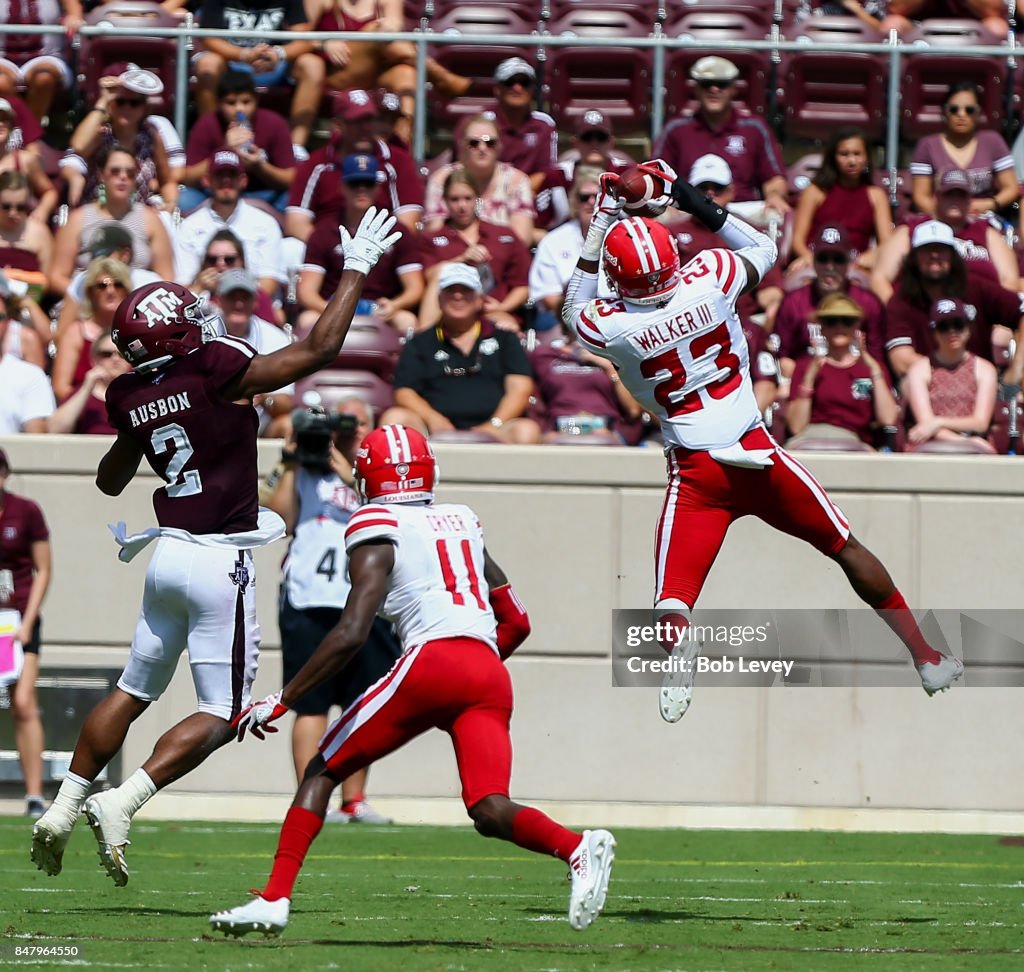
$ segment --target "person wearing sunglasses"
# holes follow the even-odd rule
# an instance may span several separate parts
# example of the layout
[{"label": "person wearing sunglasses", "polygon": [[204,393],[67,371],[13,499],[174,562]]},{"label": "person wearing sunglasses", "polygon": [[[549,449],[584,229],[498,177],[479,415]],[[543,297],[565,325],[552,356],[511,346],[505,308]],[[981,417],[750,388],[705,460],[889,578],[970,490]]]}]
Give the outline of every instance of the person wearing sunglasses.
[{"label": "person wearing sunglasses", "polygon": [[33,208],[30,202],[30,188],[28,180],[23,172],[7,170],[0,172],[0,266],[10,279],[21,281],[29,288],[28,295],[37,302],[48,289],[47,271],[52,257],[53,237],[47,225],[36,219],[29,218]]},{"label": "person wearing sunglasses", "polygon": [[438,280],[440,319],[435,327],[420,332],[405,343],[394,374],[395,405],[383,414],[379,424],[404,424],[426,435],[464,431],[512,444],[531,444],[540,441],[540,428],[532,419],[524,418],[533,386],[532,371],[517,334],[497,328],[485,313],[483,288],[477,268],[454,261],[443,266]]},{"label": "person wearing sunglasses", "polygon": [[494,86],[495,104],[491,106],[501,143],[499,160],[527,174],[534,192],[538,190],[548,170],[557,163],[558,151],[558,131],[551,116],[534,108],[537,78],[534,67],[521,57],[511,57],[499,63],[494,74]]},{"label": "person wearing sunglasses", "polygon": [[[235,269],[248,269],[244,243],[231,229],[223,228],[213,233],[206,243],[195,278],[189,285],[189,289],[201,299],[205,312],[212,315],[217,311],[214,305],[219,282],[225,272]],[[283,323],[283,318],[279,317],[278,310],[267,291],[261,286],[255,296],[255,312],[262,319],[276,323]]]},{"label": "person wearing sunglasses", "polygon": [[508,227],[500,227],[479,218],[479,190],[472,176],[464,170],[454,170],[444,181],[444,199],[449,215],[442,229],[420,238],[427,286],[420,304],[419,329],[434,326],[439,318],[438,278],[444,264],[455,261],[476,267],[484,287],[484,312],[500,327],[517,331],[522,327],[519,313],[528,298],[528,276],[531,264],[530,252]]},{"label": "person wearing sunglasses", "polygon": [[[417,322],[416,310],[424,291],[423,261],[416,236],[402,226],[398,231],[401,235],[394,247],[377,263],[366,279],[356,313],[373,316],[403,335],[414,330]],[[335,292],[344,270],[344,257],[338,242],[338,221],[320,223],[308,240],[298,282],[297,294],[302,311],[296,325],[297,336],[304,336]],[[374,155],[358,153],[344,157],[341,167],[345,193],[341,224],[351,232],[359,223],[377,195],[379,169]]]},{"label": "person wearing sunglasses", "polygon": [[99,80],[100,92],[96,102],[85,115],[71,136],[68,150],[60,161],[61,172],[68,184],[68,202],[70,206],[102,199],[99,163],[106,152],[116,144],[129,148],[135,160],[135,194],[137,200],[145,202],[152,199],[168,212],[177,207],[184,162],[184,152],[176,133],[166,131],[167,125],[154,121],[161,116],[149,115],[148,98],[164,93],[164,84],[156,74],[127,63],[119,63],[107,69]]},{"label": "person wearing sunglasses", "polygon": [[162,279],[173,279],[173,255],[168,231],[155,209],[137,199],[138,165],[131,149],[120,145],[115,145],[102,152],[97,161],[101,191],[96,200],[70,210],[67,223],[57,231],[53,258],[49,275],[51,289],[58,294],[66,293],[75,269],[85,269],[91,257],[87,247],[100,223],[118,222],[131,234],[133,243],[132,266],[153,270]]},{"label": "person wearing sunglasses", "polygon": [[860,326],[865,316],[860,306],[844,294],[836,292],[825,296],[815,311],[815,318],[823,337],[822,353],[802,358],[796,365],[785,421],[792,437],[785,442],[788,449],[800,449],[811,439],[860,441],[866,450],[873,448],[875,431],[887,426],[895,426],[899,418],[899,407],[889,386],[888,376],[880,364],[866,349]]},{"label": "person wearing sunglasses", "polygon": [[120,303],[131,290],[132,282],[130,268],[119,261],[106,256],[92,260],[86,271],[83,282],[84,298],[78,308],[78,319],[57,335],[56,350],[51,377],[57,401],[62,402],[81,384],[93,363],[89,355],[91,345],[104,332],[112,329],[115,311]]},{"label": "person wearing sunglasses", "polygon": [[762,218],[765,207],[783,214],[789,211],[787,182],[779,143],[766,123],[746,110],[733,105],[740,69],[732,62],[720,56],[707,56],[695,61],[689,74],[696,87],[697,109],[668,121],[655,142],[653,157],[662,159],[679,173],[689,172],[697,158],[710,153],[728,159],[732,170],[737,203],[762,203],[743,209],[747,218]]},{"label": "person wearing sunglasses", "polygon": [[110,423],[106,407],[106,396],[109,385],[119,376],[131,370],[130,365],[118,352],[108,331],[104,331],[91,343],[88,353],[90,366],[81,381],[51,415],[48,421],[48,431],[53,434],[117,435],[117,429]]},{"label": "person wearing sunglasses", "polygon": [[34,220],[46,226],[58,202],[58,193],[52,182],[43,169],[39,156],[36,152],[25,149],[21,143],[15,106],[11,99],[0,97],[0,173],[13,172],[24,174],[32,193],[38,201],[28,214]]},{"label": "person wearing sunglasses", "polygon": [[518,169],[500,160],[501,141],[495,121],[485,113],[471,117],[463,126],[458,135],[456,160],[436,169],[427,179],[423,233],[430,233],[442,229],[448,214],[443,197],[444,184],[450,172],[462,169],[469,173],[480,188],[480,217],[499,226],[508,226],[525,245],[530,246],[534,241],[534,195],[528,176]]},{"label": "person wearing sunglasses", "polygon": [[936,182],[946,170],[959,169],[967,173],[970,184],[970,215],[999,214],[1019,198],[1019,190],[1012,154],[1001,134],[990,128],[981,128],[981,90],[971,81],[960,81],[949,86],[943,105],[944,126],[942,131],[923,137],[915,147],[910,165],[914,207],[920,212],[934,216],[937,208],[935,189]]},{"label": "person wearing sunglasses", "polygon": [[918,359],[907,373],[903,387],[914,421],[906,434],[913,452],[933,441],[956,444],[947,447],[973,453],[994,454],[996,450],[987,438],[995,410],[998,378],[993,364],[969,352],[967,344],[971,329],[972,309],[956,298],[942,298],[931,305],[929,322],[934,344],[930,357]]},{"label": "person wearing sunglasses", "polygon": [[987,361],[993,361],[996,347],[1005,347],[1016,338],[1016,353],[1003,375],[1005,385],[1019,385],[1024,374],[1024,319],[1018,294],[968,271],[951,228],[937,219],[916,226],[911,239],[911,251],[903,263],[895,292],[886,305],[887,332],[886,347],[891,370],[901,380],[917,360],[932,355],[933,335],[929,325],[929,313],[934,302],[942,298],[960,299],[975,311],[967,344],[968,350]]}]

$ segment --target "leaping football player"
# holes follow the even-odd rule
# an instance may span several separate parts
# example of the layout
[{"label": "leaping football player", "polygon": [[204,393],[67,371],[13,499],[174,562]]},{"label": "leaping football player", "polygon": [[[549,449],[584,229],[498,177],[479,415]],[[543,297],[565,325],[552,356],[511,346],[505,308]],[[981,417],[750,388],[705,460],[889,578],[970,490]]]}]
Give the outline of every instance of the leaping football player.
[{"label": "leaping football player", "polygon": [[[283,536],[284,523],[276,513],[258,508],[257,419],[251,400],[329,365],[336,358],[355,311],[366,275],[397,238],[394,216],[370,208],[353,236],[340,229],[346,267],[337,291],[307,338],[265,356],[235,337],[214,337],[197,297],[179,284],[155,281],[131,292],[115,311],[112,339],[133,370],[114,381],[107,393],[108,415],[119,433],[98,467],[96,483],[105,494],[119,496],[136,474],[143,457],[164,483],[153,495],[159,527],[126,537],[123,522],[115,530],[122,560],[128,561],[151,541],[156,540],[128,662],[114,690],[91,711],[82,728],[67,775],[51,807],[34,825],[30,858],[49,875],[61,873],[63,850],[83,809],[97,841],[101,864],[117,886],[128,883],[126,850],[132,817],[156,792],[191,771],[235,735],[231,722],[248,704],[257,667],[259,631],[255,610],[255,571],[251,550]],[[132,723],[164,692],[186,647],[197,697],[197,710],[161,736],[148,760],[118,787],[89,798],[91,784],[122,746]]]},{"label": "leaping football player", "polygon": [[512,685],[504,661],[530,633],[529,618],[498,565],[488,556],[477,516],[465,505],[433,503],[437,472],[431,448],[419,431],[390,424],[367,435],[355,460],[356,487],[366,502],[349,520],[345,536],[352,587],[341,618],[305,665],[283,689],[245,710],[238,721],[240,739],[247,729],[261,739],[299,698],[342,670],[364,643],[378,611],[395,622],[404,651],[390,672],[345,709],[322,738],[284,821],[270,878],[261,894],[246,904],[210,916],[212,928],[236,935],[257,932],[278,935],[288,923],[293,888],[308,850],[322,828],[331,793],[342,780],[434,727],[451,735],[467,811],[478,832],[567,862],[571,880],[568,920],[573,929],[585,929],[604,906],[616,841],[607,830],[570,831],[539,811],[510,801]]},{"label": "leaping football player", "polygon": [[[704,250],[682,267],[673,237],[660,223],[641,215],[620,219],[624,200],[616,196],[617,175],[606,173],[579,261],[567,287],[562,316],[583,347],[613,362],[626,389],[661,422],[668,468],[668,487],[655,538],[655,609],[660,619],[684,630],[732,521],[752,514],[777,529],[808,542],[841,566],[856,594],[883,618],[907,647],[928,695],[947,689],[964,673],[962,661],[932,649],[882,563],[852,535],[847,518],[809,471],[773,439],[763,423],[752,388],[747,347],[735,308],[738,297],[755,287],[778,257],[771,239],[703,195],[660,159],[645,165],[660,171],[665,192],[648,211],[655,212],[672,201],[716,232],[726,246]],[[699,641],[680,638],[670,654],[678,661],[658,696],[661,716],[674,723],[686,713],[692,698],[694,660],[702,648]],[[601,257],[616,298],[597,299],[598,268]]]}]

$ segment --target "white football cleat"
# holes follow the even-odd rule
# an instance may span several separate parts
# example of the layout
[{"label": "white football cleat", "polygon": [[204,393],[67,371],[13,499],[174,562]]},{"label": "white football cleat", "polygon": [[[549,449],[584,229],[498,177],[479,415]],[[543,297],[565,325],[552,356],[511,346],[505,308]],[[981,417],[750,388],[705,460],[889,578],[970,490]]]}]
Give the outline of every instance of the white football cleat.
[{"label": "white football cleat", "polygon": [[77,819],[57,807],[52,807],[35,822],[32,833],[31,859],[39,869],[52,877],[61,872],[63,854]]},{"label": "white football cleat", "polygon": [[385,816],[378,811],[368,802],[364,800],[356,803],[354,809],[351,813],[340,809],[328,811],[325,817],[325,821],[331,823],[354,823],[374,825],[391,825],[394,820]]},{"label": "white football cleat", "polygon": [[216,913],[208,919],[213,929],[239,938],[250,932],[262,932],[268,936],[277,936],[287,927],[290,908],[290,899],[282,898],[275,901],[268,901],[260,896],[244,905]]},{"label": "white football cleat", "polygon": [[687,639],[675,646],[668,657],[673,664],[673,668],[664,675],[659,695],[659,709],[662,719],[669,723],[676,723],[685,715],[692,701],[695,662],[702,650],[702,641]]},{"label": "white football cleat", "polygon": [[581,842],[569,860],[571,887],[568,920],[573,929],[582,930],[588,927],[600,913],[605,903],[612,865],[615,855],[616,842],[612,834],[606,830],[585,830]]},{"label": "white football cleat", "polygon": [[83,809],[98,845],[98,854],[101,865],[117,886],[122,887],[128,883],[129,871],[124,851],[129,844],[128,834],[132,820],[121,806],[116,790],[110,790],[92,797],[85,802]]},{"label": "white football cleat", "polygon": [[924,689],[929,696],[945,691],[951,687],[953,683],[962,677],[964,673],[964,665],[962,661],[954,656],[943,655],[940,662],[932,663],[927,663],[917,668]]}]

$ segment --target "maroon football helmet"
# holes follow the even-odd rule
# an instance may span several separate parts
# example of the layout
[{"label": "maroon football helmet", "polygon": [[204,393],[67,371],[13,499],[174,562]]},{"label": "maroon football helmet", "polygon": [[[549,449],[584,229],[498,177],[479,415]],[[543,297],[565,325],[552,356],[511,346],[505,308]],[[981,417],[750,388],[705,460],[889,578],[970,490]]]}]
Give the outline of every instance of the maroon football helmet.
[{"label": "maroon football helmet", "polygon": [[355,463],[356,488],[365,501],[390,503],[432,500],[434,487],[439,480],[436,461],[429,444],[422,434],[415,430],[401,425],[385,425],[367,435],[357,453]]},{"label": "maroon football helmet", "polygon": [[187,355],[215,336],[214,319],[203,316],[201,300],[186,288],[174,282],[158,281],[137,288],[122,301],[115,312],[111,333],[112,339],[121,354],[137,372],[145,372],[160,368],[174,358]]},{"label": "maroon football helmet", "polygon": [[630,217],[617,223],[604,240],[604,268],[612,287],[622,299],[646,306],[667,300],[679,281],[680,260],[674,238],[661,224],[645,217]]}]

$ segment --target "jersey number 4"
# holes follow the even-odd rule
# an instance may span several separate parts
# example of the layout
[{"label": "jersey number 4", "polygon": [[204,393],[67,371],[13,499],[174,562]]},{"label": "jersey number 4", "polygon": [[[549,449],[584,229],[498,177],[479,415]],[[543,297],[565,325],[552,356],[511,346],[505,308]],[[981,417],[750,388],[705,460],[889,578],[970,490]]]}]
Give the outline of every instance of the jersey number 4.
[{"label": "jersey number 4", "polygon": [[698,411],[705,407],[699,393],[704,390],[714,399],[724,398],[741,384],[740,360],[731,350],[731,338],[727,324],[723,322],[712,330],[696,337],[689,343],[689,354],[694,361],[718,346],[714,362],[717,369],[725,373],[701,388],[681,396],[687,376],[678,348],[673,348],[642,362],[641,373],[646,378],[654,379],[664,372],[668,372],[670,376],[658,382],[654,389],[654,396],[670,418]]},{"label": "jersey number 4", "polygon": [[460,570],[458,577],[453,569],[453,558],[450,554],[450,548],[455,546],[454,542],[438,539],[435,544],[446,590],[451,594],[454,604],[465,605],[467,594],[473,598],[481,610],[487,610],[481,595],[479,578],[474,564],[469,540],[461,540],[455,550],[455,561],[462,560],[466,571]]}]

